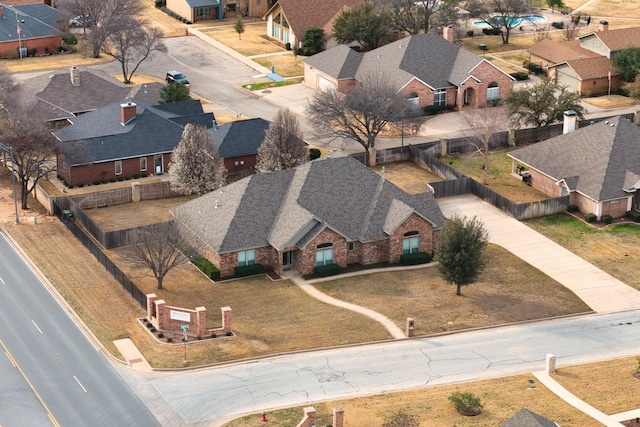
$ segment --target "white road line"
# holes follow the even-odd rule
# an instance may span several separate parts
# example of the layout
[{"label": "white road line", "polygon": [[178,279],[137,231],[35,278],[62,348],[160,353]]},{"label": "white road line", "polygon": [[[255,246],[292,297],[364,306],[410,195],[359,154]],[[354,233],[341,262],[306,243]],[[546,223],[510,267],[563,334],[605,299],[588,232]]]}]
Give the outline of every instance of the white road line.
[{"label": "white road line", "polygon": [[32,322],[38,331],[42,334],[43,334],[42,330],[40,329],[34,320],[32,320]]},{"label": "white road line", "polygon": [[6,284],[4,280],[0,277],[0,281],[3,285]]},{"label": "white road line", "polygon": [[85,388],[75,375],[74,374],[74,378],[79,385],[86,394],[87,390]]}]

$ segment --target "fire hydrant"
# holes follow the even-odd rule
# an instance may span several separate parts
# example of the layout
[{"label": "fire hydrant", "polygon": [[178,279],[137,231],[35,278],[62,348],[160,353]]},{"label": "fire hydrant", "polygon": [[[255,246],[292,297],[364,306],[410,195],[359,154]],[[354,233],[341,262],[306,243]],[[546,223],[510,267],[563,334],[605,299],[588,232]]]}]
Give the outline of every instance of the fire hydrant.
[{"label": "fire hydrant", "polygon": [[265,422],[269,421],[267,419],[267,415],[265,411],[263,411],[261,416],[261,420],[264,422]]}]

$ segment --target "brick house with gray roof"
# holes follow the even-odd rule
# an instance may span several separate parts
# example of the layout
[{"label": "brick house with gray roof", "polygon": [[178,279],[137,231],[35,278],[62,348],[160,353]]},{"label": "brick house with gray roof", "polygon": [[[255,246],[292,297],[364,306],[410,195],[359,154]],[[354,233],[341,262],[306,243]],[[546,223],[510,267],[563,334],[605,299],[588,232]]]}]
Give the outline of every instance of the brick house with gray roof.
[{"label": "brick house with gray roof", "polygon": [[562,42],[542,41],[529,48],[531,62],[538,64],[547,72],[550,78],[576,92],[581,96],[594,96],[617,92],[620,86],[621,78],[611,63],[617,51],[631,47],[640,47],[640,27],[609,30],[607,21],[600,21],[599,30],[580,36],[575,40]]},{"label": "brick house with gray roof", "polygon": [[233,276],[235,267],[258,263],[281,274],[290,268],[304,274],[312,273],[315,267],[335,263],[343,267],[353,264],[397,263],[403,253],[434,252],[438,234],[446,221],[432,193],[410,195],[351,157],[337,155],[318,159],[293,169],[256,174],[223,187],[218,190],[171,209],[182,235],[190,245],[220,269],[222,277]]},{"label": "brick house with gray roof", "polygon": [[25,48],[30,52],[42,53],[49,52],[54,53],[62,44],[62,36],[68,25],[67,17],[52,7],[42,3],[38,4],[26,4],[13,6],[0,2],[0,58],[19,58],[19,48]]},{"label": "brick house with gray roof", "polygon": [[578,206],[582,213],[595,213],[599,220],[604,214],[619,218],[633,208],[640,209],[640,127],[626,119],[621,117],[616,117],[513,151],[508,154],[516,162],[527,167],[531,176],[532,186],[553,197],[570,195],[570,204]]},{"label": "brick house with gray roof", "polygon": [[[400,93],[406,96],[409,101],[419,107],[434,105],[442,106],[449,105],[456,106],[457,110],[482,108],[487,106],[490,101],[496,101],[506,96],[513,88],[514,78],[486,59],[465,50],[436,34],[430,33],[409,36],[369,52],[360,53],[344,45],[337,46],[308,58],[304,62],[304,85],[316,90],[335,90],[344,93],[352,88],[368,75],[384,72],[390,83]],[[451,38],[454,30],[447,27],[446,35]]]},{"label": "brick house with gray roof", "polygon": [[266,131],[271,123],[261,118],[255,118],[253,119],[241,120],[232,122],[212,128],[210,131],[217,146],[219,155],[223,160],[226,169],[231,177],[234,174],[245,174],[254,170],[257,164],[258,150],[264,140]]},{"label": "brick house with gray roof", "polygon": [[54,131],[53,135],[61,142],[57,158],[58,172],[67,183],[74,185],[86,185],[94,182],[150,174],[162,174],[168,170],[171,158],[171,154],[181,139],[184,127],[187,123],[191,123],[211,128],[214,122],[213,113],[203,113],[201,102],[196,100],[159,105],[151,105],[139,99],[134,98],[113,103],[91,112],[69,119],[72,125]]}]

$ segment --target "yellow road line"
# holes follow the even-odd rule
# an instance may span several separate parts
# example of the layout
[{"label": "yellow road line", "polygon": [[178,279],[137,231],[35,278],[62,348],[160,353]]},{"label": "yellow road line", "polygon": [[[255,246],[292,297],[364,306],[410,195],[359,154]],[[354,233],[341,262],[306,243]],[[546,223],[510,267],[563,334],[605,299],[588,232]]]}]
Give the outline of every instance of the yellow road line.
[{"label": "yellow road line", "polygon": [[4,348],[6,356],[10,361],[19,371],[42,405],[47,413],[47,415],[51,422],[55,427],[60,427],[60,425],[55,418],[28,378],[24,372],[17,363],[1,339],[0,341],[0,345]]}]

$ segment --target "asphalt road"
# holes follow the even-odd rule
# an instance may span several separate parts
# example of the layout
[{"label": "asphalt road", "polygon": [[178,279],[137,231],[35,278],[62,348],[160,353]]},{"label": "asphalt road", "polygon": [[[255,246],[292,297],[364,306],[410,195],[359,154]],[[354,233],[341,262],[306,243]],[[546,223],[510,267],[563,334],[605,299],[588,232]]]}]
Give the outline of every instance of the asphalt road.
[{"label": "asphalt road", "polygon": [[44,426],[49,425],[74,427],[79,426],[160,426],[158,422],[97,349],[92,344],[7,241],[4,235],[0,234],[0,337],[5,357],[0,357],[0,373],[2,380],[0,391],[0,426]]},{"label": "asphalt road", "polygon": [[640,310],[621,313],[585,316],[526,324],[419,339],[407,340],[281,356],[236,365],[165,376],[151,381],[154,386],[186,423],[214,420],[211,425],[221,425],[224,420],[248,413],[286,406],[301,405],[323,400],[338,399],[452,383],[498,377],[544,370],[546,354],[553,353],[557,358],[557,367],[637,354],[640,337]]}]

